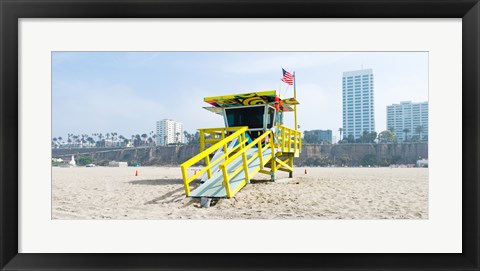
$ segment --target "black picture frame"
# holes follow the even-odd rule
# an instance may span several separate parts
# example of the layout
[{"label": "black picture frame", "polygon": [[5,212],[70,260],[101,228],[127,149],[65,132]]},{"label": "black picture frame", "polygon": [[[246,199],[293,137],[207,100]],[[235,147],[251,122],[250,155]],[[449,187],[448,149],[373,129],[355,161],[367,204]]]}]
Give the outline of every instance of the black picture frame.
[{"label": "black picture frame", "polygon": [[[478,176],[479,148],[479,111],[480,19],[480,5],[477,0],[300,0],[247,0],[243,1],[231,0],[179,0],[175,1],[163,0],[136,1],[132,0],[62,0],[0,0],[1,35],[0,52],[1,65],[0,118],[0,220],[0,270],[74,270],[131,270],[138,269],[161,270],[225,270],[301,270],[360,270],[479,270],[479,180]],[[152,18],[156,17],[175,18],[393,18],[462,18],[462,70],[462,113],[463,117],[462,146],[463,174],[462,187],[462,253],[450,254],[255,254],[34,254],[18,253],[18,86],[18,18]],[[453,90],[451,95],[461,95]]]}]

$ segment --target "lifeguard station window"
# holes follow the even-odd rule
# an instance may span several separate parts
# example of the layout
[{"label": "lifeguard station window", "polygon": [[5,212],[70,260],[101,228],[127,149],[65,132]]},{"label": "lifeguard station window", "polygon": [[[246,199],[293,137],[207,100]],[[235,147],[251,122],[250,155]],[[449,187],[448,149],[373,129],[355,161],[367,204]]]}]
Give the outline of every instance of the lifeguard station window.
[{"label": "lifeguard station window", "polygon": [[228,127],[243,126],[247,126],[251,129],[264,129],[264,122],[265,106],[251,106],[247,107],[227,108],[225,110],[226,120]]},{"label": "lifeguard station window", "polygon": [[267,124],[267,128],[269,129],[273,127],[275,116],[275,109],[270,107],[268,109]]}]

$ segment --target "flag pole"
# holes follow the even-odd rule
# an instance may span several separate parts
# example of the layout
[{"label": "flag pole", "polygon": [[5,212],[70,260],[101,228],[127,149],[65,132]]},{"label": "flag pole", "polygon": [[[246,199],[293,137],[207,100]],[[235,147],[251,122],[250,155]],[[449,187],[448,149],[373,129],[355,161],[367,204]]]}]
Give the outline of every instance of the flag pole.
[{"label": "flag pole", "polygon": [[[294,116],[295,130],[298,130],[297,115],[296,103],[294,106]],[[296,81],[295,72],[293,72],[294,86],[294,97],[296,101]]]}]

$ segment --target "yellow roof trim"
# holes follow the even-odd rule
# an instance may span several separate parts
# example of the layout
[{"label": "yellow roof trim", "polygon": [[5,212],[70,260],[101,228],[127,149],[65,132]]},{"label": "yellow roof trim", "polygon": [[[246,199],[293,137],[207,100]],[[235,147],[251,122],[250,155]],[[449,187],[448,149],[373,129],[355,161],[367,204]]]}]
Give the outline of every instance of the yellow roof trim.
[{"label": "yellow roof trim", "polygon": [[253,92],[248,93],[232,94],[219,96],[205,97],[203,101],[208,102],[222,100],[232,99],[240,97],[246,98],[250,97],[259,96],[275,96],[276,94],[276,90],[267,90],[269,91]]}]

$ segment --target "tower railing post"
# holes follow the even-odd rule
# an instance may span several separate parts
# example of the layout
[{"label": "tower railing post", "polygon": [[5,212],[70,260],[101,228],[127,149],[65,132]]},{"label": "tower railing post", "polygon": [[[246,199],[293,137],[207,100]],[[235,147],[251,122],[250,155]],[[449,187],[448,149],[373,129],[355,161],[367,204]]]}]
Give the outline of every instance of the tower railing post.
[{"label": "tower railing post", "polygon": [[203,129],[201,130],[200,131],[200,152],[202,152],[205,148],[205,133]]},{"label": "tower railing post", "polygon": [[271,162],[270,166],[271,168],[271,180],[274,181],[275,179],[276,168],[276,164],[275,160],[276,158],[276,154],[275,145],[273,140],[270,141],[271,153]]}]

